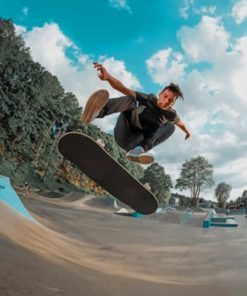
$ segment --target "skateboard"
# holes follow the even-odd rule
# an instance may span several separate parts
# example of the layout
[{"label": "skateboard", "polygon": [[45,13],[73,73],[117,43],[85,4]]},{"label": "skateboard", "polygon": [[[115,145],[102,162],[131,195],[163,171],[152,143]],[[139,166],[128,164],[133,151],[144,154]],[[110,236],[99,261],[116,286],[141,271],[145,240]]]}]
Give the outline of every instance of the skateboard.
[{"label": "skateboard", "polygon": [[77,166],[82,172],[116,198],[122,202],[129,206],[137,212],[146,215],[150,214],[156,211],[158,207],[158,202],[155,196],[120,164],[98,143],[90,137],[80,132],[68,132],[61,136],[58,141],[58,150],[65,158]]}]

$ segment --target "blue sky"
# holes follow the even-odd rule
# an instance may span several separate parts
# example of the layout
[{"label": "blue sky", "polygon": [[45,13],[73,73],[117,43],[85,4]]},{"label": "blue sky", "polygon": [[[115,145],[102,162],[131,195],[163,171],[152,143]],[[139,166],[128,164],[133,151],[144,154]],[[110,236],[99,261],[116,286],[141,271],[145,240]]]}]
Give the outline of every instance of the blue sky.
[{"label": "blue sky", "polygon": [[[93,54],[96,58],[101,55],[112,57],[113,56],[119,60],[124,60],[128,70],[138,74],[142,83],[144,91],[158,91],[159,87],[153,83],[148,74],[146,68],[145,61],[162,47],[171,47],[175,50],[179,50],[182,47],[178,41],[177,33],[180,27],[187,24],[191,25],[195,24],[202,17],[199,13],[190,18],[181,17],[180,10],[188,6],[188,14],[192,1],[156,0],[157,1],[143,0],[129,0],[128,2],[124,0],[99,0],[83,1],[79,0],[67,1],[63,0],[25,1],[19,1],[15,0],[10,2],[0,0],[0,6],[1,16],[10,18],[17,24],[24,26],[30,31],[34,26],[42,27],[44,23],[57,23],[63,33],[75,43],[79,47],[82,52]],[[221,1],[196,1],[198,7],[205,6],[215,6],[217,2],[217,9],[224,11],[226,6],[230,6],[231,1],[225,1],[223,6]]]},{"label": "blue sky", "polygon": [[[247,72],[247,0],[226,0],[222,1],[198,0],[101,0],[81,1],[77,0],[65,1],[60,0],[28,1],[0,1],[0,17],[11,18],[15,24],[17,32],[22,35],[34,58],[59,78],[65,89],[76,94],[83,107],[89,94],[99,88],[107,88],[113,98],[122,95],[111,89],[106,83],[99,80],[95,71],[92,67],[92,62],[97,59],[104,64],[111,73],[132,89],[156,93],[165,85],[172,81],[181,85],[186,101],[177,103],[176,109],[192,133],[191,139],[185,143],[183,133],[179,130],[165,143],[155,148],[156,159],[163,165],[174,181],[179,177],[179,169],[185,160],[201,155],[207,158],[214,166],[216,183],[226,182],[233,187],[231,198],[237,198],[247,187],[245,173],[247,169],[247,142],[246,138],[247,130],[246,110],[247,104],[247,86],[246,82]],[[110,116],[95,123],[108,133],[114,127],[116,116]],[[214,188],[202,194],[209,198],[213,198]]]},{"label": "blue sky", "polygon": [[[12,19],[16,23],[30,29],[34,26],[43,26],[44,23],[57,23],[65,35],[72,40],[84,53],[92,53],[96,58],[101,55],[112,56],[119,60],[124,60],[129,70],[141,74],[143,86],[146,91],[152,87],[158,88],[152,84],[147,74],[144,61],[162,46],[166,46],[170,44],[176,45],[176,32],[178,28],[185,21],[179,17],[178,12],[179,6],[172,4],[175,1],[156,1],[156,4],[149,0],[137,1],[130,2],[131,6],[130,10],[127,9],[128,5],[122,8],[117,1],[111,3],[107,0],[77,1],[70,1],[46,0],[44,1],[11,1],[11,5],[6,1],[0,1],[0,7],[1,15]],[[27,11],[25,16],[24,11],[25,7]],[[168,10],[166,6],[170,7]]]}]

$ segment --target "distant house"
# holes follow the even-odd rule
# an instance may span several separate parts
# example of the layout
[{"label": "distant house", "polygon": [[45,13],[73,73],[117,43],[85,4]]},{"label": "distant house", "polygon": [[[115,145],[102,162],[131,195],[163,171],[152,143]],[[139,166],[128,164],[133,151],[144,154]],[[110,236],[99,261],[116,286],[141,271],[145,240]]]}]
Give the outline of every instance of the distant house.
[{"label": "distant house", "polygon": [[171,196],[169,200],[169,205],[172,206],[180,206],[180,199],[179,198],[175,196]]},{"label": "distant house", "polygon": [[178,206],[185,207],[189,206],[191,202],[189,197],[187,197],[183,195],[175,193],[171,193],[171,196],[169,200],[169,205],[174,206]]},{"label": "distant house", "polygon": [[210,200],[206,200],[202,198],[201,198],[198,203],[198,207],[205,208],[210,208],[213,204],[215,208],[216,204],[217,203],[215,203]]}]

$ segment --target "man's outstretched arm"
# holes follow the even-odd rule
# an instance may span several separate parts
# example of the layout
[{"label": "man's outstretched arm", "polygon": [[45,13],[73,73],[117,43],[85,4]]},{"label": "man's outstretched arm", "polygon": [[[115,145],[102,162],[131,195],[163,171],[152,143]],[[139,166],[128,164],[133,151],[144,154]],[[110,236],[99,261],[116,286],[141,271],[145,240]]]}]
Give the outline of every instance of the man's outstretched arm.
[{"label": "man's outstretched arm", "polygon": [[128,88],[120,81],[108,73],[106,69],[105,69],[103,65],[96,62],[94,62],[94,67],[99,73],[98,77],[102,80],[107,81],[111,86],[113,88],[126,95],[136,98],[136,92]]},{"label": "man's outstretched arm", "polygon": [[186,134],[185,136],[185,140],[186,140],[191,137],[191,135],[189,131],[187,129],[183,121],[181,120],[180,120],[175,124]]}]

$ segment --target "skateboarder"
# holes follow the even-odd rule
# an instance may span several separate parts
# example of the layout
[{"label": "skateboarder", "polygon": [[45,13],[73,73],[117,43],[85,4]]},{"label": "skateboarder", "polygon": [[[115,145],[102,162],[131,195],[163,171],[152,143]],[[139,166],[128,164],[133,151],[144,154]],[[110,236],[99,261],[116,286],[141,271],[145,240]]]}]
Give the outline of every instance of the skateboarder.
[{"label": "skateboarder", "polygon": [[109,99],[109,94],[107,90],[99,90],[92,94],[87,103],[81,118],[83,124],[88,124],[96,118],[100,118],[115,113],[120,112],[114,131],[114,135],[116,143],[127,152],[127,159],[144,164],[148,164],[153,162],[154,158],[153,154],[150,150],[157,145],[163,142],[174,133],[175,125],[184,131],[186,140],[191,136],[183,122],[172,107],[180,96],[183,100],[183,95],[178,85],[171,83],[160,92],[157,97],[152,94],[146,94],[134,91],[128,88],[120,81],[108,73],[102,64],[95,62],[94,66],[99,72],[99,78],[106,81],[115,89],[125,95],[119,98]]}]

